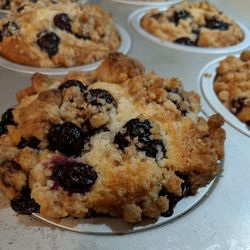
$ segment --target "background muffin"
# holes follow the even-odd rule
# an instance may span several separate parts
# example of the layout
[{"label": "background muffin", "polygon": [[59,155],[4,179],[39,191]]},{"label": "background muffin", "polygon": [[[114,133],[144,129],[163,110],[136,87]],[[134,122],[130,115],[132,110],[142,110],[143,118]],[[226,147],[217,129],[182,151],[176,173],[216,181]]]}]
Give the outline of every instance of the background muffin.
[{"label": "background muffin", "polygon": [[190,46],[195,46],[211,48],[221,48],[234,45],[242,41],[245,36],[237,23],[226,16],[214,6],[205,0],[204,2],[192,3],[185,2],[173,6],[164,11],[160,11],[156,9],[151,10],[142,18],[141,23],[142,28],[163,40],[169,41],[180,44]]},{"label": "background muffin", "polygon": [[10,15],[0,21],[0,54],[8,60],[21,64],[34,66],[51,68],[56,67],[67,67],[92,63],[104,58],[111,52],[116,51],[120,44],[120,38],[112,19],[111,15],[96,5],[83,6],[81,7],[77,4],[70,3],[66,4],[60,4],[50,5],[43,9],[38,5],[27,5],[18,12]]}]

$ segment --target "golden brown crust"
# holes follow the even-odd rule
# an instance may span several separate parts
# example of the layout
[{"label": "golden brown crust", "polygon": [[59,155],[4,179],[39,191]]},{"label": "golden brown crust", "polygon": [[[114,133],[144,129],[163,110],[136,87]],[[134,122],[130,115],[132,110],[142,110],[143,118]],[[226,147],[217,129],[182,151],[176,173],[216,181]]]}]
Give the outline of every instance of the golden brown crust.
[{"label": "golden brown crust", "polygon": [[[183,39],[188,40],[189,45],[210,48],[221,48],[231,46],[242,41],[245,36],[239,26],[235,21],[231,20],[215,7],[207,1],[192,3],[184,2],[173,6],[164,11],[160,11],[157,9],[153,9],[144,15],[141,21],[142,28],[163,40],[184,44]],[[218,22],[222,22],[223,24],[218,24]],[[216,25],[212,24],[216,21]]]},{"label": "golden brown crust", "polygon": [[[37,74],[32,77],[32,95],[30,91],[21,91],[22,97],[12,113],[17,126],[8,125],[8,132],[0,137],[1,162],[12,161],[20,165],[21,171],[28,181],[32,196],[41,207],[41,214],[55,218],[68,216],[83,217],[89,216],[93,212],[123,217],[127,221],[133,223],[141,221],[143,216],[154,218],[158,217],[169,209],[171,197],[181,197],[185,195],[195,194],[198,188],[206,185],[217,175],[220,169],[218,162],[224,155],[224,149],[225,132],[221,127],[224,121],[220,115],[216,115],[206,120],[198,116],[200,109],[199,97],[193,92],[184,91],[181,82],[175,78],[169,79],[164,79],[153,73],[145,74],[141,65],[120,54],[110,56],[94,73],[72,73],[60,78],[51,78]],[[86,192],[71,191],[66,188],[55,179],[56,164],[67,164],[65,162],[87,164],[92,167],[97,175],[95,182]],[[83,144],[78,157],[71,155],[64,155],[60,149],[55,151],[51,146],[51,142],[48,136],[51,127],[56,124],[57,128],[66,122],[73,122],[84,134]],[[10,187],[1,185],[4,190],[11,193],[10,198],[19,194],[14,182]],[[21,137],[31,142],[34,137],[40,141],[35,147],[28,143],[22,148],[20,144]],[[93,94],[101,90],[105,97],[99,96],[95,98]],[[183,193],[183,186],[188,185],[189,192]],[[74,80],[70,87],[64,82],[69,80]],[[81,80],[84,85],[77,85],[75,80]],[[3,184],[4,176],[0,171],[0,178]],[[114,73],[115,77],[108,78],[110,72]],[[136,127],[131,130],[129,123]],[[114,57],[118,63],[118,67],[114,63]],[[144,127],[138,129],[140,122]],[[123,72],[126,77],[119,77]],[[132,135],[138,133],[136,137]]]},{"label": "golden brown crust", "polygon": [[129,79],[133,78],[139,75],[143,75],[144,71],[144,66],[139,62],[133,59],[127,57],[122,54],[117,52],[110,55],[101,65],[96,71],[96,75],[97,79],[98,79],[105,82],[116,83],[120,83],[124,82]]},{"label": "golden brown crust", "polygon": [[[111,52],[115,52],[118,48],[120,44],[120,37],[113,22],[112,16],[96,5],[81,6],[71,3],[57,4],[48,5],[46,8],[38,4],[28,5],[23,8],[20,12],[13,13],[4,18],[0,22],[1,39],[0,44],[0,54],[10,61],[20,64],[46,68],[63,67],[68,67],[93,63],[106,57]],[[67,24],[61,21],[57,21],[61,14],[66,15]]]}]

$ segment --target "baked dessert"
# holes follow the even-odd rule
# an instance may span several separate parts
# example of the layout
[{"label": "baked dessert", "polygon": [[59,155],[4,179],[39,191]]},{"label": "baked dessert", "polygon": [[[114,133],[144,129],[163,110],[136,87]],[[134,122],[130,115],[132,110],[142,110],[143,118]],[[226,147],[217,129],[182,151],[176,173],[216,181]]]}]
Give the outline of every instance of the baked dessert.
[{"label": "baked dessert", "polygon": [[214,6],[207,1],[191,3],[185,2],[175,5],[163,11],[159,11],[158,9],[151,9],[149,12],[145,14],[141,20],[141,25],[143,29],[164,41],[170,41],[179,44],[190,46],[195,46],[209,48],[221,48],[231,46],[239,43],[244,39],[244,35],[240,27],[235,21],[230,19]]},{"label": "baked dessert", "polygon": [[0,9],[8,10],[10,9],[14,10],[18,10],[18,8],[22,7],[27,4],[32,4],[36,3],[48,5],[51,4],[63,3],[74,2],[80,2],[77,0],[0,0]]},{"label": "baked dessert", "polygon": [[125,221],[133,223],[141,221],[143,216],[154,218],[172,215],[174,206],[184,196],[195,194],[198,188],[206,185],[221,171],[217,161],[223,158],[225,133],[221,127],[224,121],[220,115],[213,115],[207,121],[198,115],[200,111],[199,96],[193,92],[184,91],[181,82],[175,78],[164,79],[153,73],[145,74],[143,67],[140,63],[119,53],[114,53],[109,56],[96,71],[91,73],[77,72],[71,73],[61,78],[50,78],[46,75],[36,74],[32,76],[32,86],[17,92],[18,105],[4,113],[1,120],[0,155],[0,186],[11,200],[12,207],[19,212],[28,213],[39,210],[42,215],[54,218],[59,218],[69,216],[86,217],[98,214],[123,217]]},{"label": "baked dessert", "polygon": [[25,6],[20,11],[8,16],[0,21],[0,54],[7,59],[18,64],[49,68],[62,67],[68,67],[93,63],[106,57],[109,52],[113,52],[117,50],[120,44],[120,37],[113,22],[111,15],[96,5],[88,5],[82,6],[72,3],[58,4],[50,5],[43,9],[39,4]]},{"label": "baked dessert", "polygon": [[250,51],[245,51],[241,53],[240,57],[233,56],[229,56],[220,62],[219,66],[217,69],[217,73],[214,86],[215,91],[219,98],[226,108],[232,112],[235,115],[243,122],[250,126]]},{"label": "baked dessert", "polygon": [[41,6],[46,6],[46,7],[50,5],[61,3],[79,3],[82,1],[78,0],[10,0],[10,7],[12,11],[18,11],[20,12],[26,5],[35,4],[39,4]]}]

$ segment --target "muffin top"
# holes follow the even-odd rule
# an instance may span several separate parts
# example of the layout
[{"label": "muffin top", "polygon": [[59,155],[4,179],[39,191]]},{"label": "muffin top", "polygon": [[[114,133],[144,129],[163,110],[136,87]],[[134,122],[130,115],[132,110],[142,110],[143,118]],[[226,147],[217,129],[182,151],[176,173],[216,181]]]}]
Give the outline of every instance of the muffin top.
[{"label": "muffin top", "polygon": [[79,6],[78,4],[70,3],[55,4],[42,8],[39,4],[25,5],[17,12],[11,13],[0,21],[0,54],[7,59],[13,62],[25,65],[48,68],[61,67],[68,67],[93,63],[106,57],[109,52],[113,52],[117,50],[120,44],[120,37],[115,26],[111,15],[96,5]]},{"label": "muffin top", "polygon": [[188,46],[195,46],[207,48],[221,48],[231,46],[239,43],[244,39],[244,35],[238,24],[233,20],[229,18],[214,6],[206,1],[201,2],[192,3],[184,2],[173,6],[163,11],[159,11],[158,9],[152,9],[142,17],[141,24],[142,28],[153,35],[158,37],[162,40],[169,41]]},{"label": "muffin top", "polygon": [[224,119],[219,115],[215,115],[206,120],[199,117],[200,107],[199,96],[193,92],[185,92],[181,83],[177,78],[164,79],[154,73],[145,74],[143,66],[138,62],[118,53],[110,55],[96,71],[90,73],[74,72],[60,78],[50,78],[46,75],[36,74],[32,77],[32,86],[17,92],[18,104],[4,113],[0,125],[0,186],[12,201],[13,208],[18,210],[18,205],[25,195],[31,195],[32,203],[29,199],[28,212],[40,210],[40,214],[54,218],[60,218],[70,215],[76,217],[85,217],[101,214],[120,217],[131,223],[142,221],[142,216],[153,218],[172,215],[175,203],[185,196],[195,194],[198,188],[206,185],[217,175],[220,169],[218,162],[224,155],[225,131],[221,128]]}]

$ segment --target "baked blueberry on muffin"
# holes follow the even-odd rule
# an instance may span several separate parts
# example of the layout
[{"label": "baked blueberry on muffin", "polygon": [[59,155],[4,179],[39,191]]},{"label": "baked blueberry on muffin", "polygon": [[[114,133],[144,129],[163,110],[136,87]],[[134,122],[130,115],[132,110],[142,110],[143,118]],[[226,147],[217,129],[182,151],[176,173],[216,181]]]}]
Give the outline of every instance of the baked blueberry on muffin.
[{"label": "baked blueberry on muffin", "polygon": [[145,14],[141,21],[142,28],[148,32],[164,41],[170,41],[179,44],[189,46],[195,46],[207,48],[221,48],[231,46],[239,43],[244,39],[244,35],[241,29],[237,23],[226,16],[214,6],[206,1],[201,2],[192,3],[184,2],[173,6],[164,11],[160,11],[157,9],[151,9],[149,12]]},{"label": "baked blueberry on muffin", "polygon": [[4,113],[1,123],[0,152],[0,186],[12,201],[14,210],[23,211],[26,205],[28,212],[40,210],[40,214],[54,218],[59,218],[68,216],[83,217],[99,214],[121,217],[126,221],[133,223],[141,221],[143,216],[153,218],[164,216],[171,216],[175,204],[185,196],[194,195],[199,187],[207,185],[220,171],[218,161],[224,157],[225,132],[221,127],[224,121],[220,115],[213,115],[207,121],[199,116],[200,108],[199,97],[193,92],[184,91],[181,82],[175,78],[164,79],[153,73],[145,74],[143,66],[138,62],[119,53],[115,53],[110,55],[96,71],[89,73],[71,73],[61,78],[50,78],[46,75],[36,74],[32,77],[32,86],[17,92],[18,104]]},{"label": "baked blueberry on muffin", "polygon": [[7,59],[13,62],[26,65],[51,68],[58,67],[67,67],[92,63],[105,58],[109,52],[113,52],[117,50],[120,44],[120,38],[112,19],[111,15],[106,12],[97,5],[81,6],[77,4],[70,3],[66,4],[58,4],[50,5],[43,9],[40,5],[31,5],[25,6],[20,11],[8,16],[0,21],[0,54]]},{"label": "baked blueberry on muffin", "polygon": [[220,62],[217,72],[214,88],[219,98],[226,108],[232,112],[235,115],[243,122],[250,126],[250,51],[243,51],[240,57],[233,56],[229,56]]}]

